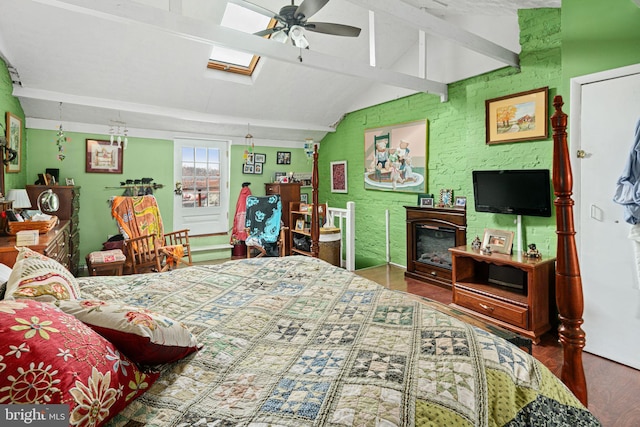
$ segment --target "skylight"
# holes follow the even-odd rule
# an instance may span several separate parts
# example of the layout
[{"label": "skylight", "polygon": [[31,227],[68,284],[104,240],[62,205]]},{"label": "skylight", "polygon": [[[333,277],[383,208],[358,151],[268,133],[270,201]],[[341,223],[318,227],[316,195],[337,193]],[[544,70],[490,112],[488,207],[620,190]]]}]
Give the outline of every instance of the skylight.
[{"label": "skylight", "polygon": [[[252,34],[266,29],[272,27],[275,23],[269,17],[233,3],[228,2],[220,25]],[[222,47],[213,46],[209,59],[208,68],[247,75],[251,75],[259,59],[259,56]]]}]

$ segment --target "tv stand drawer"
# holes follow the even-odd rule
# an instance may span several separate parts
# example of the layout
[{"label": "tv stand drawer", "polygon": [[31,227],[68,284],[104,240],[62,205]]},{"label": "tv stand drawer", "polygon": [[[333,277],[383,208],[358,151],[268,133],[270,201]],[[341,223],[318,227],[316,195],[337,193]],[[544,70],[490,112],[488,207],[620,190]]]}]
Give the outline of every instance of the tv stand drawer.
[{"label": "tv stand drawer", "polygon": [[506,322],[510,324],[524,329],[528,329],[528,308],[511,304],[467,291],[456,287],[454,294],[453,303],[469,309],[481,314]]}]

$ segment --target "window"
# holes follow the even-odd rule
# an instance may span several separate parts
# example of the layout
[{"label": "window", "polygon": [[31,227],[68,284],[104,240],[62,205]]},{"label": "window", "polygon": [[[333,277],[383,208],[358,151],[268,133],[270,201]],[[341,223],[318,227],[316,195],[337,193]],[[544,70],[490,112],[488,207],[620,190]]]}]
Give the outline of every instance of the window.
[{"label": "window", "polygon": [[[228,2],[220,25],[230,28],[252,34],[275,26],[277,21],[257,12],[233,3]],[[249,53],[234,50],[218,46],[214,46],[211,51],[208,68],[235,73],[247,75],[251,75],[257,64],[260,57]]]},{"label": "window", "polygon": [[227,192],[228,172],[228,141],[186,140],[176,140],[174,148],[175,160],[174,171],[175,181],[180,183],[182,194],[177,194],[174,200],[174,229],[189,228],[192,235],[226,232],[228,228],[228,196]]}]

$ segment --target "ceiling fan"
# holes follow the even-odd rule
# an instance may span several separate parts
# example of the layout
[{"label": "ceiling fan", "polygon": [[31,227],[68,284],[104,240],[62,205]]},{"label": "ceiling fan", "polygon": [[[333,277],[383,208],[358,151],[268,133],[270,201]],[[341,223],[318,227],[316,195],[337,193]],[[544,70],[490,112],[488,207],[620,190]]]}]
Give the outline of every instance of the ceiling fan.
[{"label": "ceiling fan", "polygon": [[309,44],[304,35],[304,30],[332,35],[351,37],[358,37],[361,31],[360,28],[342,24],[321,22],[308,22],[307,20],[327,4],[329,0],[303,0],[301,4],[297,6],[294,4],[294,0],[291,0],[291,5],[286,5],[281,8],[279,13],[275,13],[256,5],[251,5],[260,10],[264,13],[271,16],[278,21],[275,27],[258,32],[253,34],[260,36],[264,36],[272,34],[272,39],[284,42],[289,38],[296,47],[304,48],[308,48]]}]

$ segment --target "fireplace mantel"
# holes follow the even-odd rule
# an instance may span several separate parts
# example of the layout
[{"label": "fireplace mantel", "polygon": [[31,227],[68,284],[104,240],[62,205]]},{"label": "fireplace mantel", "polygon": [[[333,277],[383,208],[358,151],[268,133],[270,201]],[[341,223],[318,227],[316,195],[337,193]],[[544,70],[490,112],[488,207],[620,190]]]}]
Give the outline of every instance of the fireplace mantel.
[{"label": "fireplace mantel", "polygon": [[466,209],[452,208],[431,208],[416,206],[405,206],[406,212],[407,248],[407,270],[404,276],[451,289],[452,276],[450,260],[451,256],[447,248],[466,245]]}]

